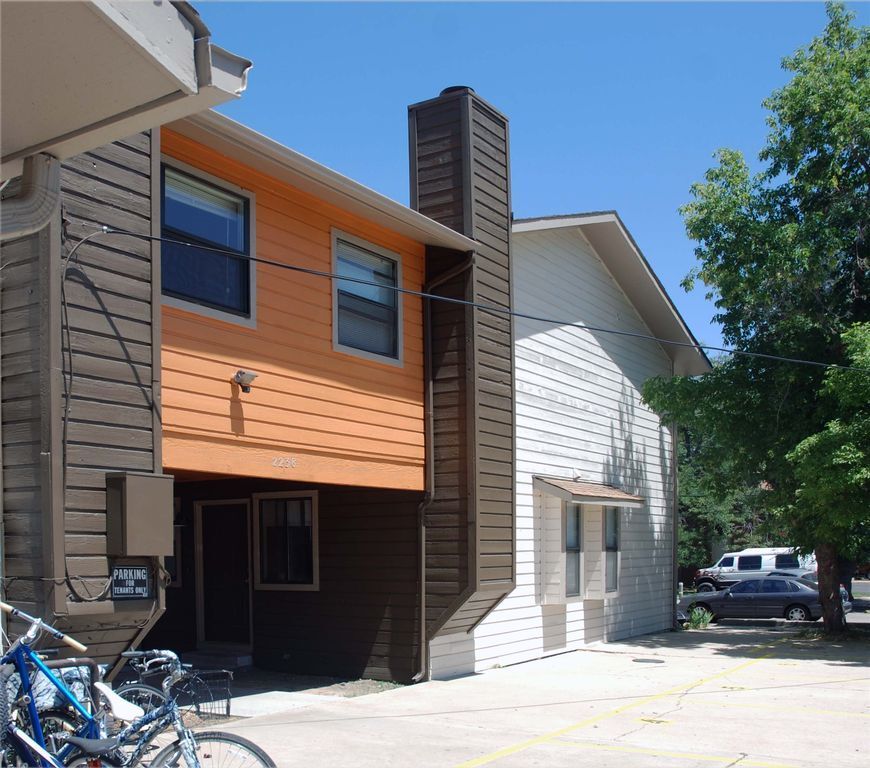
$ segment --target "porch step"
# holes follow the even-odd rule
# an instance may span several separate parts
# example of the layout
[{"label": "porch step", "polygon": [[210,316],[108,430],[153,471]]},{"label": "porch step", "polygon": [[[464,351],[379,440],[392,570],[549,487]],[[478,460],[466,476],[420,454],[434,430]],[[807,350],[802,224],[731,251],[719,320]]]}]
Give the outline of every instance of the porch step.
[{"label": "porch step", "polygon": [[253,659],[251,653],[220,651],[196,651],[182,653],[182,661],[197,668],[206,669],[224,669],[231,670],[246,669],[253,666]]}]

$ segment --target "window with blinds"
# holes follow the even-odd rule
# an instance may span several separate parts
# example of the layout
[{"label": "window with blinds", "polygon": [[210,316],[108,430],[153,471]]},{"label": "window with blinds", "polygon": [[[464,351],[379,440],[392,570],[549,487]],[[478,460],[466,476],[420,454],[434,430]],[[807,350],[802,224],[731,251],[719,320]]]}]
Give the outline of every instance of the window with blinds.
[{"label": "window with blinds", "polygon": [[250,235],[250,199],[169,166],[164,166],[162,177],[162,234],[164,238],[161,255],[162,291],[167,296],[243,317],[251,316]]},{"label": "window with blinds", "polygon": [[334,271],[344,279],[335,280],[334,301],[334,340],[337,348],[377,359],[400,361],[401,342],[400,303],[397,288],[399,284],[399,261],[376,247],[337,233],[334,238]]}]

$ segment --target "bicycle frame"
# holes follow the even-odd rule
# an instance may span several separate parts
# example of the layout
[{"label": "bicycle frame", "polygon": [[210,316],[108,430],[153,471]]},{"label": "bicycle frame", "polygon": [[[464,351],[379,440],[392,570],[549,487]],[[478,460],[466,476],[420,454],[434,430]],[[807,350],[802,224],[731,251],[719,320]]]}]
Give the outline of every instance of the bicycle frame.
[{"label": "bicycle frame", "polygon": [[[138,735],[135,741],[135,746],[132,753],[126,762],[134,766],[143,755],[148,744],[170,725],[174,726],[176,731],[181,738],[185,736],[186,728],[181,721],[182,717],[175,701],[170,697],[159,707],[145,714],[125,727],[117,736],[120,746],[127,746],[134,743],[131,737]],[[153,723],[153,727],[147,727]]]},{"label": "bicycle frame", "polygon": [[[41,766],[54,766],[58,763],[45,757],[51,755],[47,751],[43,732],[33,692],[33,680],[41,673],[57,690],[65,701],[71,705],[84,721],[81,727],[76,731],[76,735],[88,738],[98,738],[100,733],[99,723],[96,719],[67,687],[61,678],[53,673],[30,646],[37,634],[40,627],[37,623],[23,636],[17,639],[6,653],[0,659],[0,664],[13,664],[20,678],[22,695],[26,704],[32,730],[32,736],[26,739],[23,731],[13,726],[12,731],[18,739],[14,746],[24,760],[31,760],[35,756],[39,756]],[[61,761],[72,752],[72,747],[65,745],[56,753]],[[22,742],[31,753],[22,755],[19,746]],[[36,673],[32,679],[29,664],[36,669]]]}]

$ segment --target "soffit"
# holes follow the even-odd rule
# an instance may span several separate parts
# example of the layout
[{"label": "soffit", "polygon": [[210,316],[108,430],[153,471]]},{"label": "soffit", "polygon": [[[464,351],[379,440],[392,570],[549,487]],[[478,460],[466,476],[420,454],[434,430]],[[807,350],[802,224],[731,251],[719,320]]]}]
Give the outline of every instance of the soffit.
[{"label": "soffit", "polygon": [[153,2],[124,2],[120,0],[89,0],[85,2],[3,2],[0,6],[2,119],[0,123],[0,152],[3,162],[3,179],[16,174],[24,157],[41,151],[61,159],[158,125],[165,114],[171,120],[232,98],[242,91],[250,63],[209,44],[207,29],[187,3]]}]

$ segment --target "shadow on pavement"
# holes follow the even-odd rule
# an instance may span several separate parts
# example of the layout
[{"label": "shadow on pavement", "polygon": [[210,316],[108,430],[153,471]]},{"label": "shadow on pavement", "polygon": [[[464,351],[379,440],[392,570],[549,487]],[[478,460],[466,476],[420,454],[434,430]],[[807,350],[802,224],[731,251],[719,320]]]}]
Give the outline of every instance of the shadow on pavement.
[{"label": "shadow on pavement", "polygon": [[798,626],[742,627],[712,625],[705,630],[684,630],[640,637],[607,643],[603,648],[616,651],[623,647],[628,652],[640,649],[670,653],[703,649],[707,653],[738,658],[764,657],[795,661],[803,659],[827,662],[831,664],[866,668],[870,647],[870,625],[853,625],[848,635],[842,639],[828,639],[821,635],[821,623]]}]

